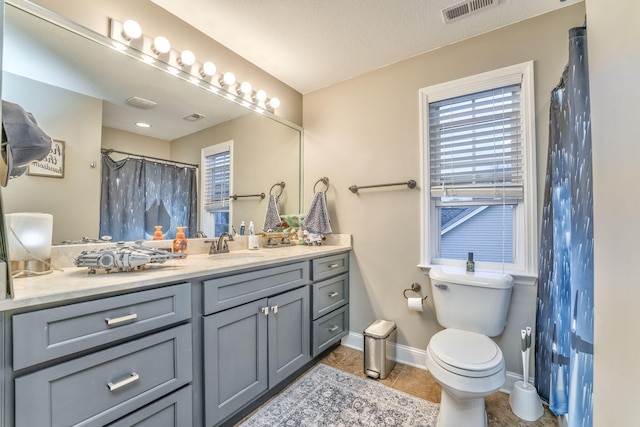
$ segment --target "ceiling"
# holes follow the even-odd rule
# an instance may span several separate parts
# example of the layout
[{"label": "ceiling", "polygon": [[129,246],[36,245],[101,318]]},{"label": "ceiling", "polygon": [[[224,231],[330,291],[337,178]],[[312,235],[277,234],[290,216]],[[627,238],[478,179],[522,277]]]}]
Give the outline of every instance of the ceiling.
[{"label": "ceiling", "polygon": [[303,94],[334,84],[396,62],[514,23],[583,1],[579,0],[498,0],[498,6],[488,8],[446,24],[441,9],[460,3],[460,0],[180,0],[150,0],[196,28]]}]

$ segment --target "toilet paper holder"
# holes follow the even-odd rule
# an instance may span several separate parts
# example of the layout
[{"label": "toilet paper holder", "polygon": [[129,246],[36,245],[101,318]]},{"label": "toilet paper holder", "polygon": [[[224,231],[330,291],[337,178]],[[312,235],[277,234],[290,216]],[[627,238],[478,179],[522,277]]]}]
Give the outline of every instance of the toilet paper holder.
[{"label": "toilet paper holder", "polygon": [[[421,289],[421,288],[420,284],[416,283],[411,284],[411,288],[408,288],[403,291],[403,294],[404,298],[408,300],[409,298],[406,293],[408,292],[406,291],[411,291],[415,293],[419,293]],[[427,298],[427,296],[426,296],[422,298],[422,301],[425,301]]]}]

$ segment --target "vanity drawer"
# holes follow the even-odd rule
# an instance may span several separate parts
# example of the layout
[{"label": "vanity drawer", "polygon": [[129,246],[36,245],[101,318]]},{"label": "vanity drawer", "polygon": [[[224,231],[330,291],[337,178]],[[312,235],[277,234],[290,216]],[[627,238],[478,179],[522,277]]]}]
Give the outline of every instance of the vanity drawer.
[{"label": "vanity drawer", "polygon": [[191,318],[191,284],[185,283],[176,285],[122,295],[21,314],[13,316],[13,369],[17,370],[43,362],[82,351],[166,326]]},{"label": "vanity drawer", "polygon": [[349,332],[349,306],[348,304],[313,322],[312,331],[312,356],[315,357],[333,344],[337,342]]},{"label": "vanity drawer", "polygon": [[103,426],[189,383],[192,377],[191,324],[186,324],[105,350],[29,374],[15,379],[15,427],[45,427],[82,425],[87,426]]},{"label": "vanity drawer", "polygon": [[110,427],[179,427],[190,426],[193,424],[192,391],[192,386],[187,386],[115,422],[107,425]]},{"label": "vanity drawer", "polygon": [[349,264],[349,254],[347,253],[319,258],[312,260],[312,280],[315,281],[321,280],[348,272]]},{"label": "vanity drawer", "polygon": [[316,319],[340,307],[348,302],[349,298],[349,281],[348,274],[345,273],[337,277],[312,284],[312,319]]},{"label": "vanity drawer", "polygon": [[290,290],[305,285],[309,283],[309,262],[298,262],[292,264],[218,278],[203,281],[204,303],[204,314],[207,315],[249,302]]}]

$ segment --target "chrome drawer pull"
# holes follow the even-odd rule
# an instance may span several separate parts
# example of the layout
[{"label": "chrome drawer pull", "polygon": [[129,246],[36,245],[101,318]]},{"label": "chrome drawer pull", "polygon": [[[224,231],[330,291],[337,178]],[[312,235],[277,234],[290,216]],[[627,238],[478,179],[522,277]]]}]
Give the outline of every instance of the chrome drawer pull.
[{"label": "chrome drawer pull", "polygon": [[331,270],[332,269],[339,267],[339,264],[337,264],[333,263],[335,264],[331,264],[328,266]]},{"label": "chrome drawer pull", "polygon": [[337,291],[336,293],[335,291],[333,292],[331,292],[327,295],[331,298],[334,298],[339,295]]},{"label": "chrome drawer pull", "polygon": [[108,326],[113,326],[118,324],[121,323],[137,319],[137,313],[132,313],[134,314],[130,314],[123,316],[115,318],[106,318],[105,320]]},{"label": "chrome drawer pull", "polygon": [[107,383],[107,385],[110,391],[114,391],[120,388],[132,383],[136,381],[140,378],[138,374],[134,372],[132,372],[129,377],[121,381],[114,383],[111,382]]},{"label": "chrome drawer pull", "polygon": [[269,313],[269,307],[263,307],[262,309],[261,307],[261,311],[266,317]]},{"label": "chrome drawer pull", "polygon": [[339,326],[338,325],[334,325],[330,327],[329,328],[329,332],[334,332],[338,330],[339,328]]},{"label": "chrome drawer pull", "polygon": [[271,309],[271,311],[275,314],[279,313],[278,312],[278,306],[276,305],[277,306],[272,306]]}]

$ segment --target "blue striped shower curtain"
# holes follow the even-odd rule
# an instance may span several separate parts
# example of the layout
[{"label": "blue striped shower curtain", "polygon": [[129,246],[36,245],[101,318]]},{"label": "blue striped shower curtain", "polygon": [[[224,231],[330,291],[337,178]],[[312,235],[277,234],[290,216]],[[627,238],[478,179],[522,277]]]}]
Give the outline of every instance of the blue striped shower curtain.
[{"label": "blue striped shower curtain", "polygon": [[536,333],[536,385],[539,395],[548,402],[551,410],[557,415],[566,415],[570,426],[592,426],[593,358],[594,327],[593,226],[592,160],[586,27],[580,27],[569,30],[569,60],[559,84],[551,93],[549,148],[540,244]]}]

